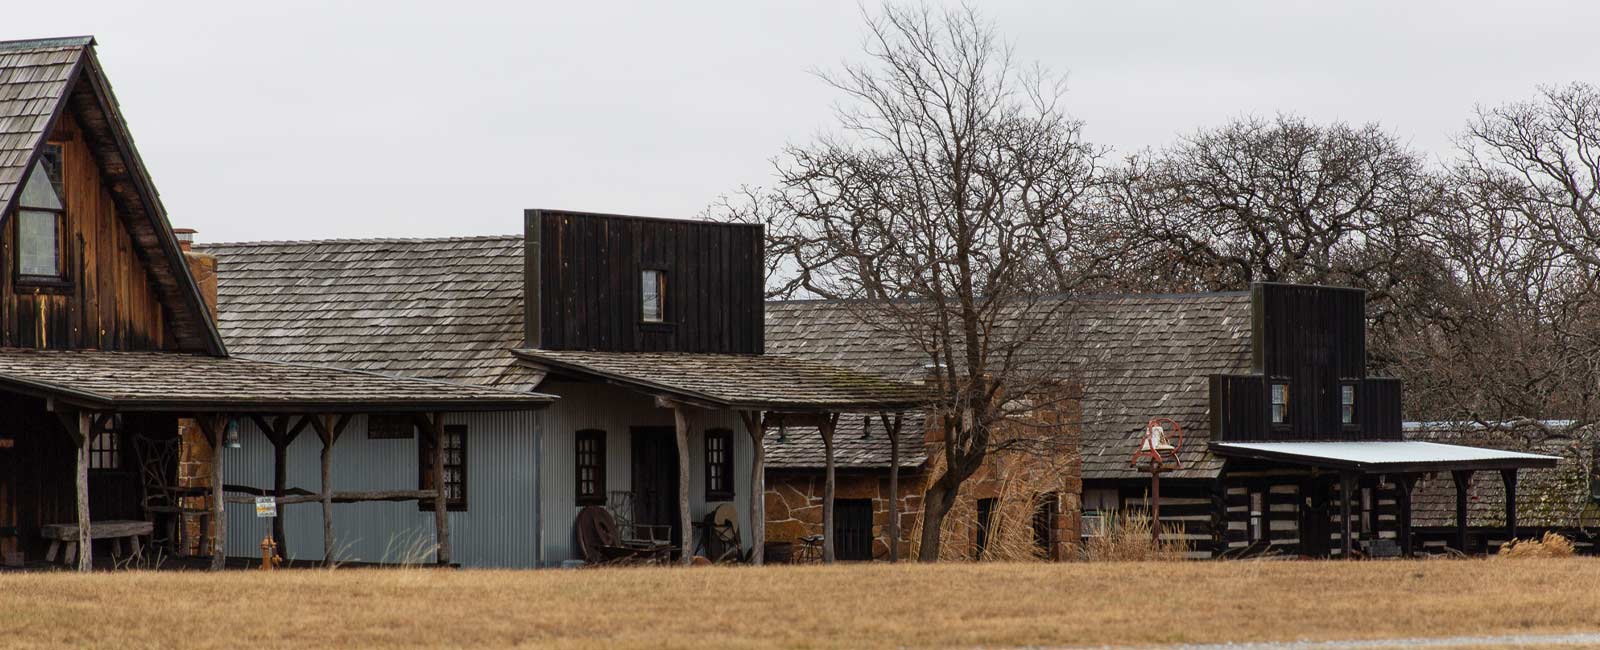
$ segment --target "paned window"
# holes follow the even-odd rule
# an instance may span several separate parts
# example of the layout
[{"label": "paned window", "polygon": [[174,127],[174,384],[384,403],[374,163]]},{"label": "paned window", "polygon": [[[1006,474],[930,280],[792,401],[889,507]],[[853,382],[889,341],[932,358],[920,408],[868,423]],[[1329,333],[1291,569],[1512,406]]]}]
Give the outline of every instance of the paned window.
[{"label": "paned window", "polygon": [[[467,510],[467,427],[463,425],[448,425],[443,427],[444,459],[443,475],[447,509],[452,510]],[[432,443],[428,436],[418,436],[419,466],[420,473],[419,484],[424,489],[433,489],[432,480]],[[433,505],[431,500],[424,500],[418,503],[422,509],[431,510]]]},{"label": "paned window", "polygon": [[56,145],[46,145],[45,150],[33,167],[18,197],[16,263],[18,277],[23,280],[59,280],[63,278],[60,239],[66,208],[61,198],[60,148]]},{"label": "paned window", "polygon": [[643,270],[641,277],[641,320],[648,322],[665,322],[665,314],[666,272],[659,270]]},{"label": "paned window", "polygon": [[1270,416],[1272,424],[1286,424],[1289,405],[1289,387],[1287,383],[1272,383],[1270,389]]},{"label": "paned window", "polygon": [[706,432],[705,443],[706,501],[722,501],[731,500],[734,496],[732,431],[727,429],[711,429]]},{"label": "paned window", "polygon": [[606,456],[605,431],[588,429],[579,431],[576,435],[575,473],[576,481],[576,500],[579,505],[604,505],[606,500]]}]

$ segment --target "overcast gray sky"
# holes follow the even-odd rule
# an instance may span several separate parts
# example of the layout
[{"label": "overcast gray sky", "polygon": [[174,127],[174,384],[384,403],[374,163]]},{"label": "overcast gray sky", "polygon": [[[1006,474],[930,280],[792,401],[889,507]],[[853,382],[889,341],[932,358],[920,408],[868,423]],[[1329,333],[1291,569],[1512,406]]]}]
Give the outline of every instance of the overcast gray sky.
[{"label": "overcast gray sky", "polygon": [[[518,232],[522,208],[547,207],[692,218],[721,193],[769,179],[770,159],[787,142],[803,142],[830,125],[833,94],[809,72],[858,56],[862,27],[855,2],[534,3],[420,2],[208,2],[75,1],[8,3],[0,39],[91,34],[175,225],[199,228],[202,241],[497,234]],[[1380,122],[1421,150],[1443,157],[1474,106],[1528,98],[1540,84],[1600,80],[1600,3],[1478,2],[984,2],[980,5],[1014,44],[1018,55],[1069,75],[1068,105],[1093,141],[1127,153],[1236,116],[1291,111],[1322,121]]]}]

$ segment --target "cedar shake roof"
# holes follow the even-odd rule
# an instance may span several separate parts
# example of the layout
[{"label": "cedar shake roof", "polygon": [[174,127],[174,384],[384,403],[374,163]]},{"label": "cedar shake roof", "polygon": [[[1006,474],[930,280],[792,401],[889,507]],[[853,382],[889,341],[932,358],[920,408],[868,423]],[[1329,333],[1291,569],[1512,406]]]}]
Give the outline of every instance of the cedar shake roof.
[{"label": "cedar shake roof", "polygon": [[[892,457],[890,441],[878,415],[871,413],[841,414],[835,428],[834,445],[836,467],[843,469],[888,469]],[[764,438],[765,464],[768,469],[819,469],[825,466],[825,452],[820,434],[815,427],[779,427],[768,424]],[[925,417],[921,411],[909,411],[904,414],[900,434],[899,464],[903,468],[920,468],[926,460],[926,447],[924,443]]]},{"label": "cedar shake roof", "polygon": [[9,217],[21,184],[61,114],[70,111],[79,122],[117,208],[168,314],[167,327],[176,350],[222,355],[227,353],[185,262],[157,192],[136,148],[115,96],[95,54],[93,37],[76,37],[0,42],[0,226]]},{"label": "cedar shake roof", "polygon": [[50,398],[89,409],[186,411],[321,412],[529,410],[549,404],[553,396],[315,366],[165,352],[121,352],[82,350],[9,349],[0,349],[0,386],[15,392]]},{"label": "cedar shake roof", "polygon": [[[1593,427],[1579,428],[1566,437],[1548,437],[1527,429],[1509,431],[1489,428],[1470,422],[1412,422],[1405,425],[1406,439],[1560,456],[1555,468],[1523,469],[1518,472],[1518,527],[1588,528],[1600,525],[1600,508],[1590,496],[1590,480],[1597,437]],[[1413,525],[1417,527],[1455,527],[1455,489],[1452,477],[1447,471],[1420,478],[1413,489]],[[1468,522],[1473,527],[1499,527],[1504,525],[1504,487],[1500,471],[1478,471],[1473,474],[1468,494]],[[1565,423],[1555,423],[1554,430],[1565,430]]]},{"label": "cedar shake roof", "polygon": [[325,365],[416,377],[531,390],[540,377],[519,364],[509,350],[523,344],[523,241],[520,235],[464,238],[291,241],[195,245],[195,249],[218,257],[219,324],[233,353],[256,358]]},{"label": "cedar shake roof", "polygon": [[66,95],[72,75],[86,47],[93,42],[90,36],[56,39],[0,42],[0,215],[9,212],[13,199],[56,112]]},{"label": "cedar shake roof", "polygon": [[[1073,359],[1070,379],[1084,383],[1082,434],[1084,479],[1148,478],[1127,465],[1149,418],[1170,417],[1184,426],[1186,469],[1168,473],[1167,478],[1211,478],[1221,469],[1221,460],[1207,450],[1209,419],[1209,374],[1247,374],[1251,368],[1251,298],[1247,292],[1079,297],[1067,318],[1074,333],[1042,344],[1060,348],[1034,351],[1037,356]],[[919,378],[927,361],[913,343],[861,321],[856,312],[837,301],[792,301],[767,304],[766,352],[829,363],[893,378]]]},{"label": "cedar shake roof", "polygon": [[914,408],[926,401],[922,387],[828,364],[781,356],[664,352],[611,352],[522,349],[515,353],[526,361],[559,374],[576,375],[688,402],[719,408],[737,408],[776,411],[810,411],[896,410]]}]

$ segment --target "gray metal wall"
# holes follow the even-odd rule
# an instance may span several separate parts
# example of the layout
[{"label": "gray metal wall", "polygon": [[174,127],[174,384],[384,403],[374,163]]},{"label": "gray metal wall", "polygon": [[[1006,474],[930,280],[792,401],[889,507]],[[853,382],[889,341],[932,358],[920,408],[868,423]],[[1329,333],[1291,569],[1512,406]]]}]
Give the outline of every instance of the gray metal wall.
[{"label": "gray metal wall", "polygon": [[[577,515],[575,469],[575,432],[584,429],[600,429],[607,432],[607,491],[631,489],[631,453],[630,426],[675,426],[672,410],[655,407],[653,399],[633,391],[597,384],[549,381],[539,387],[539,391],[557,394],[562,398],[545,411],[540,488],[543,518],[542,565],[553,565],[569,559],[578,559],[574,543],[574,523]],[[748,547],[750,540],[748,510],[751,441],[737,412],[699,410],[691,421],[692,433],[690,437],[691,513],[697,521],[707,513],[704,498],[704,429],[721,427],[732,430],[735,450],[735,504],[740,510],[741,538]]]},{"label": "gray metal wall", "polygon": [[[467,511],[450,513],[453,560],[469,567],[529,567],[537,565],[537,461],[542,412],[449,414],[445,424],[465,424],[468,428]],[[342,561],[382,562],[431,561],[434,539],[432,511],[419,511],[416,502],[334,504],[336,557]],[[356,416],[333,449],[332,480],[336,490],[416,489],[418,485],[417,439],[368,439],[365,416]],[[241,431],[242,449],[224,449],[224,482],[270,489],[272,482],[272,446],[252,425],[245,421]],[[323,554],[320,504],[280,506],[280,517],[284,515],[289,557],[319,560]],[[231,556],[259,556],[259,543],[270,531],[270,520],[255,518],[252,505],[228,504],[227,550]],[[291,445],[288,455],[288,487],[320,490],[320,440],[308,430]]]}]

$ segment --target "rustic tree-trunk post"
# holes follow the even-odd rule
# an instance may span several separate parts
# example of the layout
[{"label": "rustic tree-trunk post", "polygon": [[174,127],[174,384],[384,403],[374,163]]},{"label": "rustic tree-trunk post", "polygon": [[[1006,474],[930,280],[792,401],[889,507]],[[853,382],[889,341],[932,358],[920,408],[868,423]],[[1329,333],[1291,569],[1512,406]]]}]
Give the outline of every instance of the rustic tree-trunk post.
[{"label": "rustic tree-trunk post", "polygon": [[1399,510],[1397,523],[1402,553],[1404,557],[1411,557],[1413,552],[1412,529],[1412,491],[1417,479],[1415,474],[1403,474],[1398,477],[1397,483],[1398,493],[1397,503]]},{"label": "rustic tree-trunk post", "polygon": [[741,415],[752,442],[752,465],[751,469],[749,514],[750,518],[752,546],[750,557],[751,564],[759,566],[764,563],[765,524],[764,449],[764,429],[761,411],[744,411]]},{"label": "rustic tree-trunk post", "polygon": [[1457,551],[1467,554],[1468,512],[1468,494],[1472,477],[1474,472],[1470,470],[1457,470],[1451,472],[1456,491],[1456,521],[1457,525],[1456,536]]},{"label": "rustic tree-trunk post", "polygon": [[436,494],[433,505],[436,534],[436,564],[447,565],[452,562],[452,554],[448,516],[448,493],[445,480],[446,438],[442,413],[436,413],[431,416],[434,444],[432,456],[432,479]]},{"label": "rustic tree-trunk post", "polygon": [[324,566],[334,566],[334,539],[332,519],[333,489],[331,478],[331,451],[348,420],[348,416],[340,419],[335,423],[331,415],[313,417],[311,421],[322,443],[320,459],[320,497],[322,514],[324,557]]},{"label": "rustic tree-trunk post", "polygon": [[[252,416],[252,420],[273,445],[273,496],[275,503],[281,504],[286,495],[287,485],[287,450],[292,441],[288,416],[277,416],[270,420],[261,416]],[[288,555],[284,519],[285,511],[279,510],[271,523],[271,536],[277,547],[277,557],[287,560]]]},{"label": "rustic tree-trunk post", "polygon": [[675,425],[676,444],[678,456],[678,506],[680,518],[680,540],[681,547],[680,562],[685,565],[692,564],[694,551],[691,513],[690,508],[690,457],[688,445],[689,417],[685,405],[675,404],[673,410]]},{"label": "rustic tree-trunk post", "polygon": [[[1350,472],[1341,472],[1340,477],[1341,495],[1341,540],[1342,559],[1348,560],[1353,559],[1354,544],[1352,538],[1351,505],[1352,492],[1355,491],[1357,475]],[[1270,528],[1269,521],[1263,512],[1263,527]],[[1270,537],[1267,531],[1263,531],[1263,537]]]},{"label": "rustic tree-trunk post", "polygon": [[76,444],[75,482],[77,531],[78,538],[77,571],[88,572],[92,570],[92,541],[88,491],[88,470],[90,445],[94,435],[95,417],[88,413],[79,413],[77,420],[77,434],[73,437]]},{"label": "rustic tree-trunk post", "polygon": [[1517,536],[1518,515],[1517,510],[1517,469],[1501,469],[1501,475],[1504,486],[1505,498],[1505,523],[1509,540],[1515,540]]},{"label": "rustic tree-trunk post", "polygon": [[890,442],[891,451],[888,493],[888,520],[887,524],[889,557],[891,563],[898,563],[900,542],[900,519],[901,515],[898,491],[899,467],[900,454],[899,449],[899,437],[903,421],[902,414],[897,413],[891,421],[885,413],[879,414]]},{"label": "rustic tree-trunk post", "polygon": [[833,444],[834,430],[838,415],[834,413],[823,413],[818,416],[818,429],[823,441],[825,454],[825,478],[823,512],[823,562],[832,563],[836,560],[834,538],[834,503],[836,484],[834,451]]},{"label": "rustic tree-trunk post", "polygon": [[212,524],[213,528],[210,570],[219,571],[225,567],[226,543],[225,499],[223,477],[223,451],[225,447],[225,435],[229,420],[228,416],[216,416],[203,414],[196,417],[196,421],[200,424],[212,448],[211,469],[211,493]]}]

